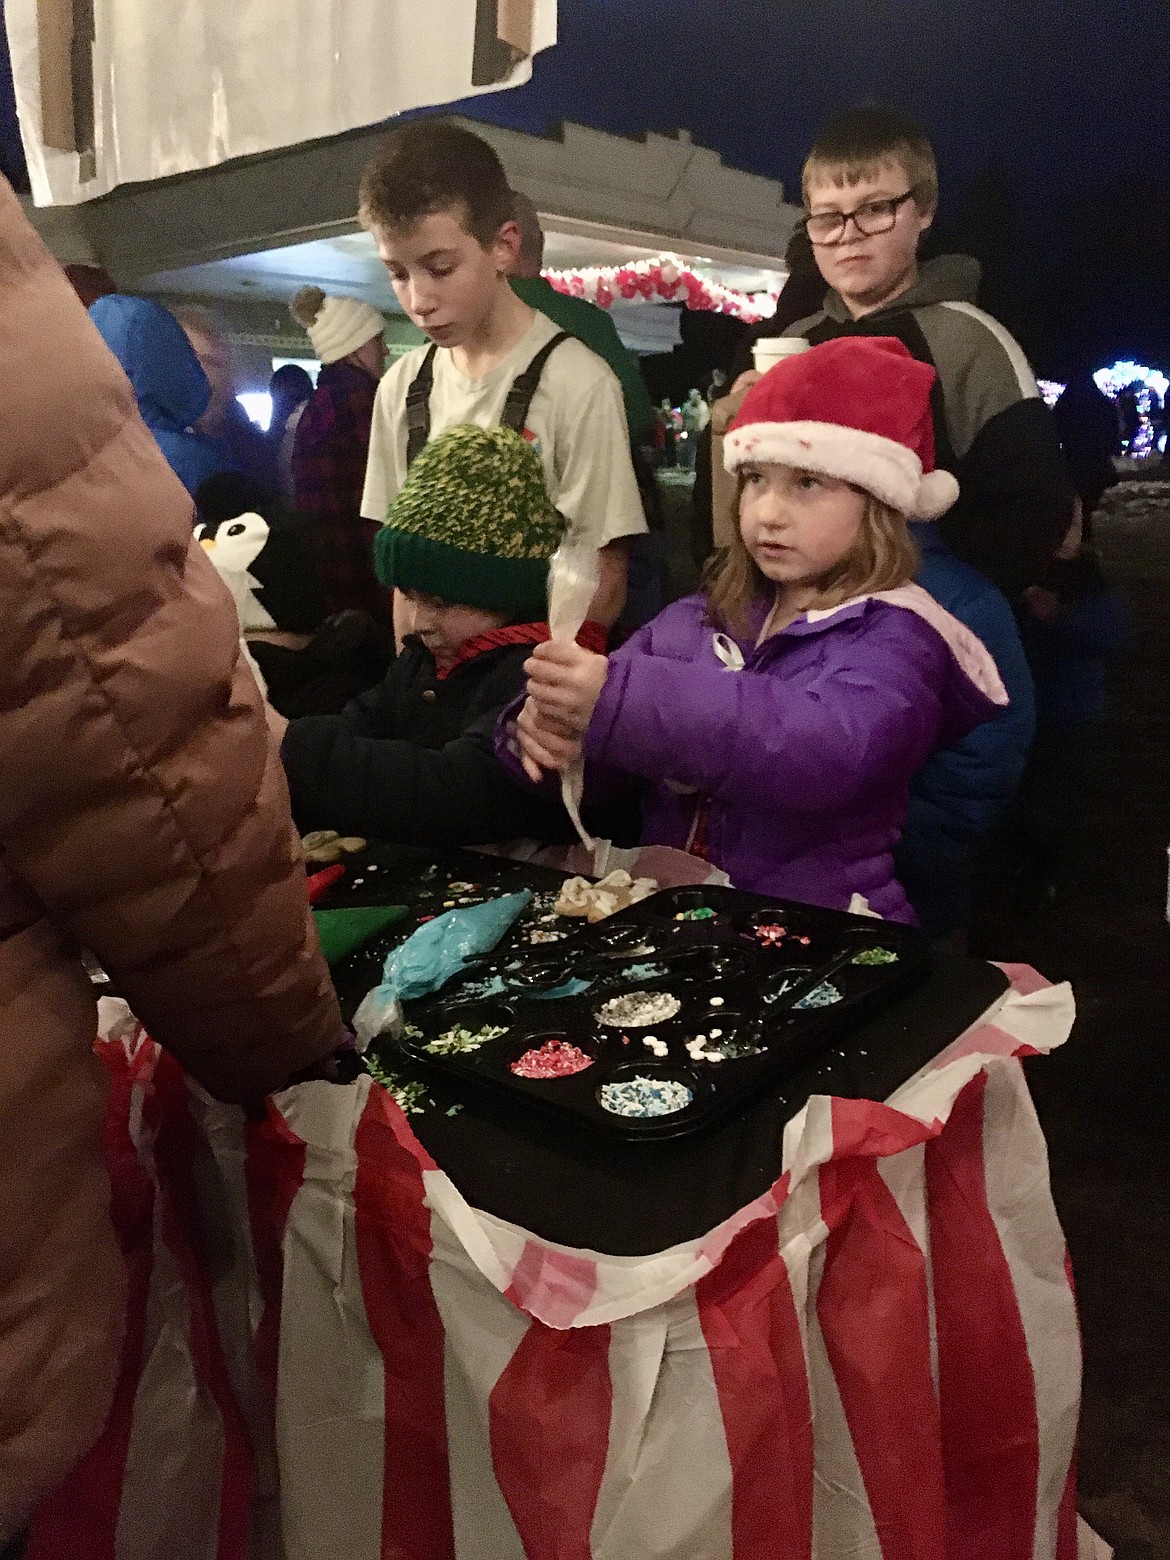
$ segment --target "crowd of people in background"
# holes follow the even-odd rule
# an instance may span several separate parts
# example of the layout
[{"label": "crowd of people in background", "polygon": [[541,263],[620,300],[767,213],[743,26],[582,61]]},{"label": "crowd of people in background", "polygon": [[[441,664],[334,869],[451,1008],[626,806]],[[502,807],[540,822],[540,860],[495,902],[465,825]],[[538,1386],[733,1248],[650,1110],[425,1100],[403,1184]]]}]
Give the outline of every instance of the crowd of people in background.
[{"label": "crowd of people in background", "polygon": [[[377,564],[377,541],[427,440],[462,423],[509,425],[532,442],[563,524],[600,542],[603,577],[593,615],[600,630],[625,638],[669,599],[653,469],[692,476],[697,557],[718,560],[710,456],[750,388],[753,340],[789,334],[815,345],[842,338],[890,336],[933,369],[933,456],[959,479],[959,498],[935,523],[910,515],[918,583],[990,648],[1011,697],[1007,709],[925,764],[910,784],[906,825],[890,848],[917,914],[935,935],[961,935],[970,915],[973,865],[994,830],[1013,833],[1022,904],[1037,905],[1055,893],[1076,816],[1078,757],[1104,711],[1102,664],[1126,640],[1125,614],[1102,578],[1092,547],[1092,521],[1125,443],[1122,414],[1086,376],[1069,384],[1050,417],[1018,345],[976,305],[980,268],[966,255],[917,259],[939,195],[933,153],[921,128],[898,113],[867,109],[844,114],[820,136],[805,164],[806,219],[794,233],[777,310],[678,404],[651,401],[640,367],[603,309],[555,290],[542,275],[544,237],[533,203],[509,187],[496,157],[476,136],[432,120],[395,134],[362,185],[361,208],[405,312],[431,341],[387,367],[383,315],[365,301],[304,287],[291,304],[320,368],[315,385],[302,367],[285,363],[271,378],[272,422],[263,436],[240,409],[228,337],[211,312],[106,293],[90,313],[132,383],[143,418],[197,505],[205,546],[224,565],[223,522],[256,513],[266,526],[244,629],[249,655],[278,717],[356,722],[374,744],[400,737],[398,720],[379,726],[346,702],[403,670],[405,641],[419,638],[419,608]],[[393,823],[377,808],[361,827],[385,835]],[[478,831],[447,822],[446,831],[462,840]]]},{"label": "crowd of people in background", "polygon": [[[787,334],[816,344],[888,335],[933,369],[933,457],[959,480],[958,500],[934,523],[909,514],[919,585],[990,648],[1011,698],[1005,710],[926,762],[910,782],[906,821],[890,850],[917,914],[934,935],[961,935],[970,917],[973,864],[995,830],[1013,834],[1022,904],[1039,905],[1056,891],[1067,843],[1075,832],[1078,756],[1104,712],[1103,663],[1126,640],[1125,614],[1102,577],[1092,547],[1092,521],[1124,444],[1121,413],[1086,376],[1070,383],[1050,417],[1019,346],[977,306],[979,266],[965,255],[917,258],[939,198],[933,152],[920,128],[899,113],[866,109],[844,114],[821,135],[805,166],[806,219],[792,236],[778,309],[678,404],[651,401],[640,367],[603,309],[555,290],[542,275],[544,239],[538,215],[478,137],[433,120],[397,133],[364,180],[360,205],[405,313],[431,341],[386,367],[383,315],[368,302],[304,287],[290,306],[320,366],[315,385],[303,368],[287,363],[272,376],[272,422],[263,436],[240,410],[227,335],[211,313],[107,293],[90,314],[129,377],[146,423],[196,503],[206,548],[226,567],[224,522],[255,513],[268,529],[252,565],[244,638],[278,720],[294,719],[291,746],[306,740],[294,723],[309,716],[362,730],[371,744],[408,738],[418,713],[379,724],[350,699],[403,673],[421,610],[378,562],[377,544],[417,456],[432,437],[463,423],[510,426],[532,443],[562,524],[599,542],[603,577],[593,609],[598,630],[624,639],[669,599],[653,469],[692,476],[696,556],[718,562],[711,457],[753,382],[752,341]],[[395,827],[382,808],[347,825],[385,835]],[[467,840],[481,827],[448,820],[441,833]],[[356,749],[344,763],[369,775],[379,764]],[[480,816],[466,797],[464,819]]]},{"label": "crowd of people in background", "polygon": [[[93,1025],[78,948],[93,949],[153,1033],[214,1093],[247,1102],[295,1076],[328,1076],[347,1040],[306,916],[295,826],[434,845],[570,840],[558,772],[584,762],[586,821],[610,839],[672,846],[701,857],[741,887],[921,923],[934,939],[963,939],[979,858],[998,829],[1017,842],[1021,897],[1037,906],[1058,889],[1092,732],[1104,715],[1103,668],[1128,631],[1092,546],[1092,517],[1115,473],[1107,407],[1077,382],[1050,414],[1019,344],[977,304],[979,268],[964,255],[918,261],[939,200],[936,161],[925,132],[902,113],[868,108],[845,112],[820,134],[804,165],[804,212],[776,316],[754,332],[806,344],[760,375],[746,337],[713,386],[655,406],[609,315],[543,280],[540,221],[485,141],[455,124],[423,117],[393,130],[354,194],[401,308],[426,339],[388,364],[382,314],[368,302],[304,287],[291,302],[320,373],[284,365],[272,376],[272,423],[261,433],[240,408],[229,339],[214,315],[108,291],[84,312],[6,194],[0,288],[27,274],[48,304],[15,294],[0,333],[63,439],[51,458],[20,409],[7,425],[7,503],[38,495],[0,551],[6,708],[20,708],[20,736],[0,801],[0,972],[41,971],[26,992],[25,1028],[52,1034],[81,1164],[96,1145],[101,1116],[86,1050]],[[102,1421],[116,1326],[112,1258],[94,1183],[37,1147],[31,1087],[26,1165],[41,1198],[72,1212],[61,1250],[4,1235],[3,1269],[62,1296],[0,1366],[9,1430],[0,1431],[0,1544]],[[699,592],[668,603],[654,464],[694,472],[694,525],[706,566]],[[549,641],[549,565],[567,544],[587,550],[597,571],[575,643]],[[716,513],[712,464],[728,474],[729,509]]]}]

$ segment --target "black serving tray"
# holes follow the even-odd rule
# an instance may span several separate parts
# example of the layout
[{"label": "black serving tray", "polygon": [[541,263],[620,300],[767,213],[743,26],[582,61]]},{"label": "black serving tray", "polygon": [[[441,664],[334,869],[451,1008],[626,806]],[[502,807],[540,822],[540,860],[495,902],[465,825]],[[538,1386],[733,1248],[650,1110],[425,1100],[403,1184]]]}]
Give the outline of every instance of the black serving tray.
[{"label": "black serving tray", "polygon": [[[928,940],[912,927],[717,887],[667,889],[594,926],[558,919],[559,941],[533,944],[534,919],[525,915],[493,951],[432,997],[406,1005],[407,1030],[396,1045],[413,1068],[465,1098],[493,1096],[572,1120],[605,1135],[635,1141],[675,1138],[700,1131],[791,1076],[818,1054],[862,1027],[881,1009],[927,977],[930,959]],[[601,1089],[633,1075],[682,1083],[692,1094],[686,1107],[659,1117],[626,1117],[602,1107]],[[511,1063],[549,1038],[564,1038],[594,1059],[588,1069],[567,1077],[536,1081],[512,1073]],[[616,997],[656,992],[668,994],[679,1003],[677,1013],[646,1028],[603,1021],[599,1011]],[[475,1032],[489,1025],[504,1032],[472,1051],[437,1052],[429,1047],[456,1026]],[[733,1047],[747,1053],[713,1062],[688,1052],[687,1043],[703,1035],[705,1050]],[[875,948],[896,956],[893,963],[857,963],[858,955]],[[546,997],[572,979],[590,983],[582,994]],[[658,1042],[654,1052],[643,1043],[648,1034]]]}]

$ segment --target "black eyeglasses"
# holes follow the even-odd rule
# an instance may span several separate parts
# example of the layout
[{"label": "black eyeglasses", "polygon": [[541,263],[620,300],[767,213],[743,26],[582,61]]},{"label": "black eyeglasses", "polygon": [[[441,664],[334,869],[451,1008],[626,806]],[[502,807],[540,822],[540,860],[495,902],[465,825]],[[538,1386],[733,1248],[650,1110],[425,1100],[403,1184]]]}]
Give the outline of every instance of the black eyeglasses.
[{"label": "black eyeglasses", "polygon": [[822,245],[836,245],[844,240],[849,222],[852,221],[861,236],[875,236],[891,230],[895,225],[899,208],[916,194],[914,186],[899,196],[866,201],[850,212],[832,211],[807,214],[805,225],[811,243]]}]

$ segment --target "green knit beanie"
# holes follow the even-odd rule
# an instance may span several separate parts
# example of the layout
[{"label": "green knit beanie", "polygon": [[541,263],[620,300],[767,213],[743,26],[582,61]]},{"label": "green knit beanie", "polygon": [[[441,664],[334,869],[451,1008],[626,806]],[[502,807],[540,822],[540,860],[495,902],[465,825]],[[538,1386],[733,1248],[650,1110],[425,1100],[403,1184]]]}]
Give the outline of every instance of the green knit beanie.
[{"label": "green knit beanie", "polygon": [[385,585],[432,594],[447,601],[508,614],[519,619],[546,617],[548,562],[562,539],[563,523],[548,495],[540,459],[523,437],[507,427],[462,425],[449,429],[425,447],[412,466],[404,486],[390,505],[386,523],[374,542],[377,578]]}]

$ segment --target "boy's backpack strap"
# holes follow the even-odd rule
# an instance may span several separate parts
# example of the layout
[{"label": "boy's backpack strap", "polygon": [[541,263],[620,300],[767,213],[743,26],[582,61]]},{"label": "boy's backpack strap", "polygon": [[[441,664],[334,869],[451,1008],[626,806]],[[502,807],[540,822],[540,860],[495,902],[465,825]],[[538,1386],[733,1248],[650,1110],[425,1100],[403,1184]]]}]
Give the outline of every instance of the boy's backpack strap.
[{"label": "boy's backpack strap", "polygon": [[502,425],[522,434],[526,423],[529,411],[546,363],[552,352],[563,342],[573,338],[566,332],[560,332],[542,347],[526,368],[515,380],[508,394],[500,420]]},{"label": "boy's backpack strap", "polygon": [[428,442],[430,433],[430,397],[433,386],[435,357],[438,347],[433,343],[426,353],[418,371],[407,392],[405,405],[407,428],[406,466],[408,470]]}]

